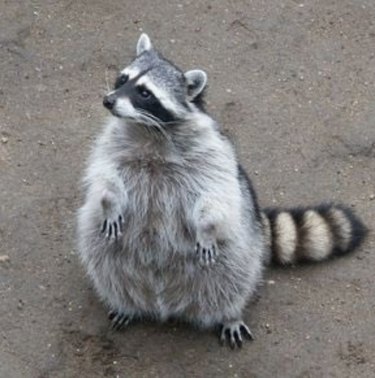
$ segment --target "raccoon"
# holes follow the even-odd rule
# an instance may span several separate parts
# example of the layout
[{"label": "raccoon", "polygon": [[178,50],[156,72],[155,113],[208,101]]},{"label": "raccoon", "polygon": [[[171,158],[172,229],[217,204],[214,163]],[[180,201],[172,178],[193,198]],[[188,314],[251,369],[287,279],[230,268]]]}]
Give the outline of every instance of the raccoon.
[{"label": "raccoon", "polygon": [[242,318],[242,311],[261,283],[264,267],[272,261],[284,265],[307,261],[317,262],[352,251],[365,239],[366,227],[346,206],[328,204],[312,207],[289,209],[260,209],[250,179],[239,162],[233,146],[217,124],[204,110],[203,96],[207,81],[207,74],[200,69],[183,72],[154,49],[149,37],[142,33],[137,44],[135,60],[120,73],[112,91],[105,96],[103,103],[111,115],[93,148],[84,178],[85,201],[78,213],[78,248],[81,259],[101,300],[110,308],[109,317],[115,329],[127,326],[132,320],[147,317],[161,321],[176,318],[203,328],[220,328],[220,340],[233,348],[242,345],[243,339],[253,339],[253,334]]}]

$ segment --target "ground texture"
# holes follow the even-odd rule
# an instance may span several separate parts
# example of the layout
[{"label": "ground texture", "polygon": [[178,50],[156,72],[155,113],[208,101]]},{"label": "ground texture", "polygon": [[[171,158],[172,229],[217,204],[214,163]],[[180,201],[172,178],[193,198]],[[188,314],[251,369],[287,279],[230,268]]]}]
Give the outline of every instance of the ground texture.
[{"label": "ground texture", "polygon": [[184,325],[142,323],[118,333],[109,330],[105,309],[98,301],[77,259],[74,242],[75,212],[80,203],[79,179],[92,142],[107,114],[101,104],[108,82],[112,83],[117,70],[130,62],[140,31],[146,31],[160,50],[184,69],[203,68],[209,75],[208,108],[233,138],[246,168],[253,178],[262,206],[317,203],[323,200],[339,201],[353,207],[373,230],[375,203],[375,4],[373,0],[302,0],[174,1],[76,0],[0,0],[0,377],[39,377],[375,377],[375,349],[374,240],[372,236],[355,254],[323,264],[268,271],[258,299],[247,308],[245,318],[256,335],[255,341],[234,352],[218,345],[216,335],[196,331]]}]

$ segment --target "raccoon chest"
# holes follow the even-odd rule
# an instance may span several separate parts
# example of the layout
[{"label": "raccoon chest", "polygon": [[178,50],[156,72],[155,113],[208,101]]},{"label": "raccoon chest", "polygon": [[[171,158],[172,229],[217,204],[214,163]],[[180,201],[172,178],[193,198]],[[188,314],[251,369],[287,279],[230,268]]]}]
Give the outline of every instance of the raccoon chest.
[{"label": "raccoon chest", "polygon": [[129,192],[129,221],[132,226],[132,236],[136,236],[137,250],[141,250],[145,253],[160,254],[183,249],[185,244],[190,238],[189,226],[187,220],[187,214],[189,207],[186,191],[158,165],[151,162],[145,167],[138,172],[138,175],[133,178],[128,186],[132,188]]}]

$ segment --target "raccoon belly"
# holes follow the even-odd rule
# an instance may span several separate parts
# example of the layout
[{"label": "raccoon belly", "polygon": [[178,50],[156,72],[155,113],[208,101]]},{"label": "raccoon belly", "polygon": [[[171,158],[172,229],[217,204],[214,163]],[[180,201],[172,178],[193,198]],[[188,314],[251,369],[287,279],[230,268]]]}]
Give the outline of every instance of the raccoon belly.
[{"label": "raccoon belly", "polygon": [[216,263],[208,266],[202,266],[195,260],[187,261],[179,266],[176,264],[173,269],[163,274],[163,289],[161,296],[164,309],[168,309],[170,316],[178,317],[202,327],[211,327],[217,324],[239,317],[246,303],[253,294],[261,280],[262,268],[262,262],[257,255],[251,254],[251,250],[247,249],[239,250],[240,246],[235,243],[231,246],[227,246],[221,253]]},{"label": "raccoon belly", "polygon": [[113,305],[122,308],[125,312],[129,308],[138,315],[147,315],[164,321],[181,306],[174,299],[170,300],[170,287],[184,275],[183,268],[186,263],[193,260],[194,254],[194,241],[182,231],[181,221],[156,217],[154,213],[152,218],[141,219],[136,217],[130,218],[122,237],[118,242],[103,249],[100,254],[103,258],[95,264],[99,276],[98,285],[106,285],[106,296],[116,298]]}]

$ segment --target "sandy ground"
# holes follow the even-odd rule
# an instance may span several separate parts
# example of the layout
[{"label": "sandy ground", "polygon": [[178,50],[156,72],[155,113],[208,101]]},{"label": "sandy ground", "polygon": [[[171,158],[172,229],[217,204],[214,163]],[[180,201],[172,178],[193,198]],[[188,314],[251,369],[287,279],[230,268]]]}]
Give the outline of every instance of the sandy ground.
[{"label": "sandy ground", "polygon": [[131,60],[140,31],[147,31],[160,50],[184,69],[204,68],[209,76],[208,109],[234,138],[247,171],[252,176],[262,204],[283,206],[333,200],[353,206],[370,228],[374,229],[375,183],[375,4],[373,0],[279,0],[174,1],[76,0],[0,0],[0,378],[51,377],[375,377],[375,350],[374,239],[370,236],[365,245],[355,254],[320,265],[268,270],[258,301],[247,307],[245,317],[257,338],[238,352],[220,346],[214,333],[202,333],[183,325],[142,323],[118,333],[109,330],[106,311],[98,301],[77,259],[74,242],[75,212],[81,201],[78,182],[91,144],[107,114],[101,103],[108,82],[112,84],[116,71]]}]

